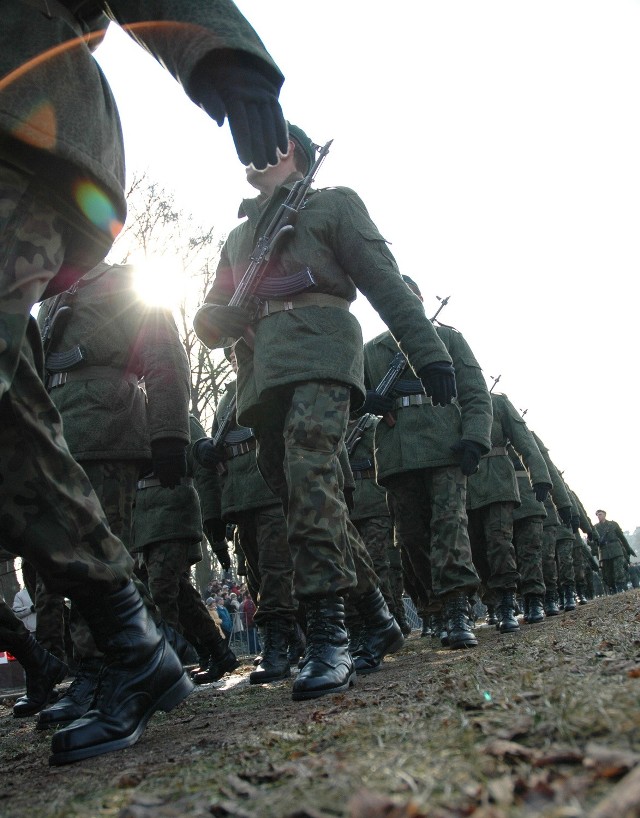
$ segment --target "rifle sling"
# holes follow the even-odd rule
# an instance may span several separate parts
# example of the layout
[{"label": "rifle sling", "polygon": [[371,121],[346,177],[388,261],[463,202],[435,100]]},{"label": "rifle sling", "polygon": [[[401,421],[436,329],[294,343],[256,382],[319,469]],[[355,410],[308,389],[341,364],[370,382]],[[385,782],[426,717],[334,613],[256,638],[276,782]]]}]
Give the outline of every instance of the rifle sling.
[{"label": "rifle sling", "polygon": [[269,299],[262,302],[258,311],[256,318],[261,319],[277,312],[286,311],[312,306],[329,307],[334,307],[348,311],[350,307],[350,302],[345,299],[325,293],[301,293],[286,300],[277,299]]}]

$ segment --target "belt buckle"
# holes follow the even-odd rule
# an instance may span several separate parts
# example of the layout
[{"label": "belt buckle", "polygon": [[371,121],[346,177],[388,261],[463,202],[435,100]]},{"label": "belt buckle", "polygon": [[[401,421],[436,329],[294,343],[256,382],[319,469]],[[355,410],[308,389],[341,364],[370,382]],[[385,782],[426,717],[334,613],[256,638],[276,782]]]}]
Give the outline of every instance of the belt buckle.
[{"label": "belt buckle", "polygon": [[401,398],[402,402],[401,406],[404,407],[409,407],[411,404],[410,395],[406,395]]}]

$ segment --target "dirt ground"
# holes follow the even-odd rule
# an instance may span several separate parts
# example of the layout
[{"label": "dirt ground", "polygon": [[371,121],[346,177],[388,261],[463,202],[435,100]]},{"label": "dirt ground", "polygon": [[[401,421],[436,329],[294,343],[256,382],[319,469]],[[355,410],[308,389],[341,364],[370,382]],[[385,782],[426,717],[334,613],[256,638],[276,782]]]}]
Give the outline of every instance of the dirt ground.
[{"label": "dirt ground", "polygon": [[295,704],[290,698],[290,681],[252,688],[247,682],[249,662],[222,684],[200,688],[172,713],[156,715],[136,747],[64,767],[48,767],[50,734],[33,730],[33,720],[14,720],[7,699],[0,708],[0,814],[4,818],[44,818],[116,816],[122,818],[162,818],[226,816],[237,818],[509,818],[540,815],[550,818],[628,818],[640,816],[640,590],[594,601],[535,626],[522,625],[519,634],[501,635],[487,626],[478,627],[479,648],[452,652],[415,632],[379,673],[359,678],[350,693]]}]

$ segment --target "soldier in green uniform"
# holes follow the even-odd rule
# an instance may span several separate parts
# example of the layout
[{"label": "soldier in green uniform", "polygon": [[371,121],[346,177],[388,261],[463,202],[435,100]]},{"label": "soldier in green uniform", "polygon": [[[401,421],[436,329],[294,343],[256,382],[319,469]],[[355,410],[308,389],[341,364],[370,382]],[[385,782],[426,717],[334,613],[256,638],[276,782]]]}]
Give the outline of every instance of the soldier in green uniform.
[{"label": "soldier in green uniform", "polygon": [[[344,597],[357,583],[349,546],[348,511],[342,490],[339,457],[351,408],[358,408],[364,397],[361,327],[348,308],[360,289],[394,333],[436,403],[449,403],[455,391],[455,377],[449,356],[414,297],[408,292],[386,243],[354,190],[340,187],[309,191],[293,230],[278,247],[270,266],[268,283],[278,288],[280,298],[263,291],[257,317],[228,303],[249,264],[254,247],[296,181],[304,177],[315,160],[315,146],[302,130],[290,125],[289,151],[276,166],[262,173],[247,168],[247,180],[261,193],[257,198],[244,201],[239,215],[247,219],[231,232],[223,248],[215,282],[194,321],[198,336],[210,347],[227,346],[230,340],[250,334],[251,346],[243,340],[235,347],[238,360],[238,421],[254,429],[258,443],[258,464],[268,484],[282,499],[287,518],[289,544],[293,558],[295,595],[307,611],[307,646],[304,665],[293,685],[293,699],[311,698],[349,688],[355,677],[344,621]],[[376,586],[360,600],[364,618],[389,632],[389,645],[396,641],[395,624]],[[292,291],[286,283],[307,267],[314,283],[308,291]]]},{"label": "soldier in green uniform", "polygon": [[595,512],[598,520],[594,527],[597,532],[604,585],[611,594],[619,593],[627,589],[626,567],[635,554],[628,542],[618,523],[612,520],[607,520],[606,511],[599,509]]},{"label": "soldier in green uniform", "polygon": [[583,505],[576,493],[567,485],[567,489],[573,506],[572,527],[574,534],[574,544],[572,552],[576,590],[576,598],[579,604],[586,604],[588,600],[588,577],[591,577],[591,588],[592,584],[592,567],[590,558],[590,553],[587,548],[580,532],[586,534],[588,539],[593,539],[593,528]]},{"label": "soldier in green uniform", "polygon": [[[167,488],[176,489],[186,475],[186,446],[189,440],[188,409],[190,382],[188,362],[170,311],[147,305],[136,295],[134,267],[101,263],[66,292],[43,302],[37,315],[41,328],[48,327],[45,351],[46,387],[63,421],[66,441],[75,460],[84,468],[106,516],[112,533],[130,549],[134,499],[139,472],[153,469],[157,480]],[[103,658],[77,608],[72,603],[70,625],[78,671],[73,682],[60,701],[40,713],[37,727],[46,728],[68,723],[84,715],[91,705]],[[158,624],[160,617],[149,598],[148,603]]]},{"label": "soldier in green uniform", "polygon": [[[254,31],[232,2],[119,0],[86,4],[14,2],[3,6],[0,42],[0,242],[0,503],[3,513],[3,546],[29,561],[44,578],[49,590],[70,597],[81,611],[108,662],[101,678],[101,695],[91,717],[55,733],[51,763],[62,764],[133,745],[155,711],[175,707],[193,689],[178,659],[150,619],[131,580],[133,562],[120,541],[112,534],[88,478],[72,458],[64,440],[59,416],[42,383],[42,346],[31,310],[36,301],[66,290],[104,258],[124,222],[126,209],[123,138],[115,99],[92,53],[110,20],[121,23],[181,83],[190,97],[221,125],[228,116],[241,160],[264,167],[286,148],[286,127],[277,100],[283,78]],[[169,37],[160,20],[177,20]]]},{"label": "soldier in green uniform", "polygon": [[[434,406],[417,378],[410,371],[399,380],[390,394],[381,400],[375,391],[398,351],[398,345],[390,332],[383,333],[365,344],[365,382],[368,388],[366,408],[384,416],[376,428],[375,453],[377,481],[389,492],[399,543],[418,584],[429,597],[429,604],[440,610],[447,626],[448,645],[453,649],[477,645],[470,623],[468,597],[478,588],[479,580],[472,561],[467,526],[466,501],[467,477],[477,469],[480,457],[490,449],[491,401],[480,367],[462,334],[441,324],[436,332],[452,358],[455,367],[458,393],[457,401],[442,408]],[[422,310],[422,297],[415,281],[405,276],[409,294]]]},{"label": "soldier in green uniform", "polygon": [[478,471],[468,478],[467,511],[469,518],[469,533],[474,561],[489,595],[486,602],[496,605],[497,627],[501,633],[514,632],[520,628],[515,613],[515,592],[520,580],[517,567],[514,543],[514,511],[521,503],[515,469],[507,450],[507,443],[511,445],[526,467],[535,492],[542,500],[551,487],[548,471],[534,439],[524,420],[504,393],[491,393],[493,416],[490,451],[481,458]]}]

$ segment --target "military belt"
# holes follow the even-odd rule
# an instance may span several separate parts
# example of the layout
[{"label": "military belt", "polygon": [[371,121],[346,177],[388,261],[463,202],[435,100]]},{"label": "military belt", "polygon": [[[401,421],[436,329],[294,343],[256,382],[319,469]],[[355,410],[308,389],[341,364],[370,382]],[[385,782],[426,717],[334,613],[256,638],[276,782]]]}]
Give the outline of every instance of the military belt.
[{"label": "military belt", "polygon": [[226,459],[231,459],[247,453],[256,448],[256,438],[249,439],[250,440],[230,445],[224,445],[224,451]]},{"label": "military belt", "polygon": [[370,468],[363,470],[357,471],[353,471],[353,475],[355,479],[366,479],[375,478],[376,475],[375,468]]},{"label": "military belt", "polygon": [[486,454],[482,456],[486,458],[488,457],[503,456],[508,454],[506,446],[495,446]]},{"label": "military belt", "polygon": [[432,401],[430,397],[425,394],[411,394],[409,395],[404,395],[395,399],[394,404],[394,408],[405,408],[405,407],[421,405],[425,404],[432,405]]},{"label": "military belt", "polygon": [[[162,485],[158,477],[147,477],[138,481],[136,485],[137,490],[140,490],[155,487],[159,487]],[[177,485],[184,486],[193,486],[193,479],[189,477],[185,477],[178,480]]]},{"label": "military belt", "polygon": [[348,311],[350,307],[350,302],[343,298],[323,293],[301,293],[285,300],[279,299],[269,299],[262,302],[257,314],[257,320],[278,312],[292,310],[310,306],[331,307],[336,307]]},{"label": "military belt", "polygon": [[514,471],[517,478],[528,478],[529,476],[527,471],[521,470]]},{"label": "military belt", "polygon": [[111,380],[122,380],[137,385],[138,383],[138,376],[134,373],[125,371],[117,368],[105,366],[88,366],[73,370],[55,373],[48,377],[46,385],[48,390],[61,386],[70,381],[79,381],[100,380],[104,379]]}]

